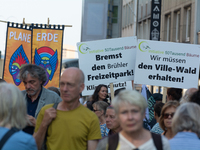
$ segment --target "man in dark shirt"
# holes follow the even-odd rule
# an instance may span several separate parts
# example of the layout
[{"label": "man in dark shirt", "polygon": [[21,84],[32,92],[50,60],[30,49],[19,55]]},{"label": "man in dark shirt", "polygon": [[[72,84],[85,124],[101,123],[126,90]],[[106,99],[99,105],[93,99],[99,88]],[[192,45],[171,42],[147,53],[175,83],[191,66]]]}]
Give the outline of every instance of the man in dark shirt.
[{"label": "man in dark shirt", "polygon": [[44,88],[43,86],[47,79],[46,73],[44,69],[44,68],[41,67],[33,64],[27,64],[20,69],[20,79],[24,84],[26,90],[22,92],[27,102],[27,116],[28,120],[27,127],[22,130],[25,132],[31,134],[33,134],[37,116],[40,110],[44,105],[53,103],[60,102],[61,100],[61,98],[54,92]]}]

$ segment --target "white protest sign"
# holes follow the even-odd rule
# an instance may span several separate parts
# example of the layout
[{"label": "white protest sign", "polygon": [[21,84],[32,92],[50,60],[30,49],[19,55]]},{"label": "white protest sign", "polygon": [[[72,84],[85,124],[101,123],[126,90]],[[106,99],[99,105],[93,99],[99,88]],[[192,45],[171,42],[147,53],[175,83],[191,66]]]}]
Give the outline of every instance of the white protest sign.
[{"label": "white protest sign", "polygon": [[[132,81],[124,81],[126,82],[121,82],[113,83],[113,85],[114,91],[121,88],[124,88],[128,90],[132,90]],[[98,85],[91,85],[84,87],[88,89],[85,89],[85,93],[83,94],[88,95],[92,95],[94,93],[95,89]],[[108,88],[108,93],[110,93],[110,84],[105,84]]]},{"label": "white protest sign", "polygon": [[82,94],[85,95],[92,92],[87,92],[89,91],[91,86],[96,86],[100,84],[106,84],[117,82],[122,82],[129,81],[133,80],[134,76],[135,57],[137,46],[137,37],[124,37],[126,38],[121,38],[101,40],[96,41],[84,42],[77,43],[78,52],[79,56],[79,68],[84,72],[85,78],[85,88]]},{"label": "white protest sign", "polygon": [[198,86],[199,65],[200,47],[199,45],[189,44],[185,44],[169,42],[154,41],[144,40],[138,40],[138,47],[136,59],[135,74],[134,82],[137,84],[144,84],[151,85],[168,87],[183,88],[187,89],[190,88],[197,88]]}]

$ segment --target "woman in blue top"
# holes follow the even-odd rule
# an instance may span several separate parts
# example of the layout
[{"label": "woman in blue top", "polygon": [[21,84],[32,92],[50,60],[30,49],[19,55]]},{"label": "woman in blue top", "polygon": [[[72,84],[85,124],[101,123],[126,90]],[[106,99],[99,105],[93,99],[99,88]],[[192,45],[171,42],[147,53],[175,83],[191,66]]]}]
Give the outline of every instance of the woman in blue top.
[{"label": "woman in blue top", "polygon": [[109,130],[106,125],[106,120],[105,116],[107,107],[109,106],[106,102],[102,101],[98,101],[94,103],[93,106],[93,110],[99,119],[100,124],[101,134],[102,137],[107,136],[108,136]]},{"label": "woman in blue top", "polygon": [[2,150],[10,150],[14,149],[25,150],[37,150],[37,146],[33,137],[33,136],[23,132],[21,129],[23,129],[27,124],[27,113],[26,103],[21,92],[15,85],[6,83],[0,83],[0,141],[1,143],[2,139],[7,132],[12,128],[17,128],[19,131],[16,132],[12,135],[10,137],[5,143],[2,148]]},{"label": "woman in blue top", "polygon": [[176,112],[172,120],[172,130],[175,135],[169,142],[170,144],[171,150],[199,150],[200,148],[200,139],[199,141],[200,135],[200,116],[199,118],[200,110],[200,106],[194,103],[190,102],[189,103],[185,103],[180,105],[176,111]]}]

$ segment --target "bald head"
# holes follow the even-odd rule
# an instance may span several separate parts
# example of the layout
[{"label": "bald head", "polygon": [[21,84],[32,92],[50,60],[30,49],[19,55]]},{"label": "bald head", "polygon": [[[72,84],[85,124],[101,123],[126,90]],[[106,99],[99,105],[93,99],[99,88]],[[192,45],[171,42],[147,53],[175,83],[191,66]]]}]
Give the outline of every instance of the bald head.
[{"label": "bald head", "polygon": [[66,74],[71,74],[75,76],[76,75],[77,75],[80,83],[84,83],[85,77],[84,78],[84,73],[82,72],[83,71],[76,67],[71,67],[66,69],[65,69],[62,75],[61,76],[61,77]]},{"label": "bald head", "polygon": [[191,88],[187,90],[186,93],[186,94],[191,96],[194,92],[198,91],[198,89],[196,88]]},{"label": "bald head", "polygon": [[180,102],[181,104],[187,102],[189,102],[191,97],[193,94],[194,93],[199,90],[195,88],[189,88],[185,93],[185,94],[182,98]]},{"label": "bald head", "polygon": [[62,74],[60,80],[60,92],[62,100],[67,103],[79,102],[79,97],[81,92],[83,91],[84,87],[84,75],[82,71],[78,68],[72,67],[71,68],[67,68]]}]

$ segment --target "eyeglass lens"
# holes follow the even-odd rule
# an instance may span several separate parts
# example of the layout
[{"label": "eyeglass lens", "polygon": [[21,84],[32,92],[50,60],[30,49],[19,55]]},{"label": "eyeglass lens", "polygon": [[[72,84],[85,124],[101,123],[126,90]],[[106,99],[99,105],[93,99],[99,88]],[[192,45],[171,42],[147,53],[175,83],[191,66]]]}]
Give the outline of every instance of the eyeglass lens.
[{"label": "eyeglass lens", "polygon": [[174,113],[168,114],[170,113],[166,113],[165,112],[164,117],[166,120],[170,115],[171,117],[172,119],[174,115]]}]

